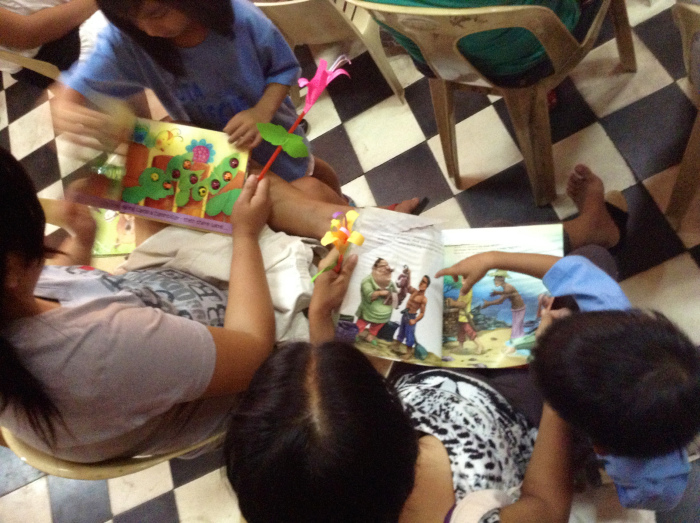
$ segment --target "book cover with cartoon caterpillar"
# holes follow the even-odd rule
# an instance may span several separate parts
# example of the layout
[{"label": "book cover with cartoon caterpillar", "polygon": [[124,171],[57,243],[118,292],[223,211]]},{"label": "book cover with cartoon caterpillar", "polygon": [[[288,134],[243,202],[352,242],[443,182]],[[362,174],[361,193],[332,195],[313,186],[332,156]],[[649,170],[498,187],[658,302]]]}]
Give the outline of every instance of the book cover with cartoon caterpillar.
[{"label": "book cover with cartoon caterpillar", "polygon": [[248,153],[228,143],[228,134],[175,123],[137,119],[132,139],[124,160],[124,166],[104,165],[93,169],[93,175],[88,183],[84,181],[77,190],[79,200],[90,205],[193,228],[216,232],[229,233],[231,229],[229,219],[233,206],[241,191],[247,173]]}]

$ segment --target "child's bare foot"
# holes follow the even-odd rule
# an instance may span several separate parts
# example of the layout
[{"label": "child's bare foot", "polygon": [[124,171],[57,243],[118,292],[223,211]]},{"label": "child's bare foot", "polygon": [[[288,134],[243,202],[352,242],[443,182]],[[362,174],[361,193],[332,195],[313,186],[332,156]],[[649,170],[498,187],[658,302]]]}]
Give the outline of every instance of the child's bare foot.
[{"label": "child's bare foot", "polygon": [[402,213],[410,214],[414,214],[418,215],[424,210],[428,203],[428,199],[429,198],[425,197],[421,199],[415,197],[409,200],[405,200],[399,203],[380,207],[382,208]]},{"label": "child's bare foot", "polygon": [[577,165],[569,177],[567,185],[567,195],[572,198],[579,212],[579,216],[573,220],[565,222],[564,226],[570,238],[572,248],[576,248],[591,244],[597,245],[607,248],[615,246],[620,240],[620,231],[606,208],[603,181],[585,165]]}]

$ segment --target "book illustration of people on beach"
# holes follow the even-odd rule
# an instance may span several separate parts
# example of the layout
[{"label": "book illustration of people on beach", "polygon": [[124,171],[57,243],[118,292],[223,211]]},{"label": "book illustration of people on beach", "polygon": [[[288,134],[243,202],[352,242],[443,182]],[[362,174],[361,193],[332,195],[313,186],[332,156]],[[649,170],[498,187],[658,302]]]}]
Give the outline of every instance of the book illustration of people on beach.
[{"label": "book illustration of people on beach", "polygon": [[509,360],[520,359],[526,364],[535,341],[535,332],[539,324],[538,305],[542,289],[541,281],[526,275],[498,269],[490,272],[466,293],[462,290],[461,276],[458,281],[446,276],[443,287],[444,298],[443,319],[443,360],[446,365],[488,367],[505,358]]}]

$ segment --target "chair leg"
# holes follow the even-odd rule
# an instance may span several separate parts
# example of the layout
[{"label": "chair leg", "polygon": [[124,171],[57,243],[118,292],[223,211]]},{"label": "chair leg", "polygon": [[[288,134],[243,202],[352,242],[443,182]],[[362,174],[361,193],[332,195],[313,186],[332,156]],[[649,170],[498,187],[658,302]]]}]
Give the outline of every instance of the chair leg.
[{"label": "chair leg", "polygon": [[452,178],[459,189],[463,189],[460,184],[460,176],[456,141],[454,108],[453,89],[445,80],[430,78],[429,84],[436,122],[439,134],[448,175]]},{"label": "chair leg", "polygon": [[503,94],[525,162],[535,201],[538,206],[543,206],[548,204],[556,198],[556,194],[550,125],[546,90],[537,86],[521,89],[504,89]]},{"label": "chair leg", "polygon": [[366,30],[362,35],[362,39],[370,54],[381,73],[395,94],[404,105],[406,103],[404,93],[404,89],[390,63],[382,46],[379,27],[372,19],[370,24]]},{"label": "chair leg", "polygon": [[620,60],[624,70],[630,72],[636,72],[637,66],[635,52],[633,44],[632,33],[625,3],[625,0],[611,0],[609,11],[614,27],[615,34]]},{"label": "chair leg", "polygon": [[666,210],[666,217],[674,229],[678,230],[691,202],[696,194],[700,180],[700,114],[696,119],[683,156],[676,181],[673,188],[669,203]]}]

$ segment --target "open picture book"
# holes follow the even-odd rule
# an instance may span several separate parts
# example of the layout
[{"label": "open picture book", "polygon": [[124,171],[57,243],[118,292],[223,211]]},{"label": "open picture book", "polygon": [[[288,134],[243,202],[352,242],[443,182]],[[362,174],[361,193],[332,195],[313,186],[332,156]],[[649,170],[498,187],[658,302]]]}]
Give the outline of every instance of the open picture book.
[{"label": "open picture book", "polygon": [[233,206],[241,191],[247,172],[249,154],[228,143],[228,134],[175,123],[137,119],[132,139],[124,156],[112,155],[106,164],[95,166],[90,177],[71,185],[76,200],[90,206],[212,232],[231,233],[229,219]]},{"label": "open picture book", "polygon": [[461,292],[462,278],[433,278],[436,272],[474,254],[494,250],[563,256],[563,232],[561,224],[449,230],[440,231],[428,219],[373,209],[364,209],[354,228],[364,236],[364,243],[347,251],[360,256],[341,307],[335,337],[352,343],[368,355],[429,366],[493,368],[527,365],[539,320],[539,297],[547,292],[540,279],[496,268],[475,284],[468,293]]}]

